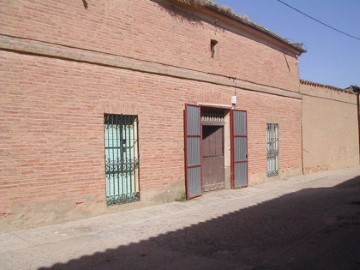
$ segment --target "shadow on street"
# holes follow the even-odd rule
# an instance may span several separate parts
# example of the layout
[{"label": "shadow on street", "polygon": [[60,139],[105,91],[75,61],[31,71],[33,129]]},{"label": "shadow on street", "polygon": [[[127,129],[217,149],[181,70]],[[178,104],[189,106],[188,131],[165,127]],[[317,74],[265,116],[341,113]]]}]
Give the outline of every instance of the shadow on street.
[{"label": "shadow on street", "polygon": [[360,176],[331,188],[307,189],[286,195],[276,199],[176,231],[167,233],[141,242],[128,245],[72,260],[64,264],[56,264],[49,268],[39,268],[43,269],[355,269],[360,269]]}]

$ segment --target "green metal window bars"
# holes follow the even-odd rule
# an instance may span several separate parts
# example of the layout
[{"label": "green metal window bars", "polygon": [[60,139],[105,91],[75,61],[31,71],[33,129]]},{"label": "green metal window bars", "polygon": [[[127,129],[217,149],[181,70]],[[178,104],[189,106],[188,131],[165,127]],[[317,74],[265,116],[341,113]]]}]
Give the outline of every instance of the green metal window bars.
[{"label": "green metal window bars", "polygon": [[108,205],[121,204],[132,202],[140,200],[139,177],[139,153],[138,130],[138,116],[105,114],[104,119],[105,145],[105,162],[106,184],[106,200]]},{"label": "green metal window bars", "polygon": [[270,123],[268,124],[267,125],[267,176],[275,176],[279,174],[279,125],[274,123]]}]

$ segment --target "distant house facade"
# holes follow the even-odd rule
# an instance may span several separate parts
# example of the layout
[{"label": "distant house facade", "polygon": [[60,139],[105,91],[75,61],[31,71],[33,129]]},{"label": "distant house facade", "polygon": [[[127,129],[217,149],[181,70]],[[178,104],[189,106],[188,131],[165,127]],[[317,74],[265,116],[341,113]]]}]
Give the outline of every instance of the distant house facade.
[{"label": "distant house facade", "polygon": [[[1,12],[6,20],[0,20],[0,54],[1,114],[0,217],[3,231],[66,221],[148,204],[194,198],[208,191],[225,188],[237,188],[303,173],[302,124],[310,111],[306,106],[302,117],[304,93],[308,96],[307,84],[300,84],[298,58],[305,51],[301,45],[292,43],[263,28],[216,5],[194,6],[172,1],[131,0],[91,1],[60,0],[51,2],[23,0],[3,3]],[[350,159],[354,153],[348,151],[343,166],[356,165]],[[305,157],[311,168],[325,164]]]}]

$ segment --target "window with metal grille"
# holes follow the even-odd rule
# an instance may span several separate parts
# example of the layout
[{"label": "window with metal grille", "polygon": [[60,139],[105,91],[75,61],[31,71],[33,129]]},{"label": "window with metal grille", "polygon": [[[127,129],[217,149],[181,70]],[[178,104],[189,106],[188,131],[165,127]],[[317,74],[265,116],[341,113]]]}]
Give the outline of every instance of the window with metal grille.
[{"label": "window with metal grille", "polygon": [[270,176],[275,176],[279,174],[279,124],[269,123],[267,125],[267,175]]},{"label": "window with metal grille", "polygon": [[104,121],[105,143],[105,162],[106,184],[106,200],[108,205],[121,204],[140,200],[139,179],[139,154],[138,131],[138,116],[104,114]]}]

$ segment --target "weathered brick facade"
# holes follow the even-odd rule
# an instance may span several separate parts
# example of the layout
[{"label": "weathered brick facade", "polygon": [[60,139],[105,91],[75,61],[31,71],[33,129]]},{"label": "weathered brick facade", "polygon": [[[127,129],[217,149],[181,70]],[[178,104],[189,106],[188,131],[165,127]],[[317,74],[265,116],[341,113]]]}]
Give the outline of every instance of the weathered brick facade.
[{"label": "weathered brick facade", "polygon": [[[238,102],[235,108],[248,111],[248,127],[249,185],[267,180],[266,123],[278,123],[280,128],[280,177],[300,174],[302,166],[301,131],[301,104],[297,58],[300,53],[288,44],[209,9],[174,6],[166,2],[143,0],[103,1],[87,0],[87,9],[81,1],[68,0],[50,1],[0,1],[0,82],[1,88],[0,139],[0,220],[4,230],[54,223],[155,202],[171,201],[182,197],[185,191],[184,154],[184,104],[217,104],[231,108],[231,96],[237,95]],[[140,178],[141,202],[125,206],[107,207],[105,201],[104,146],[104,113],[139,115]],[[218,41],[215,57],[211,58],[210,39]]]}]

